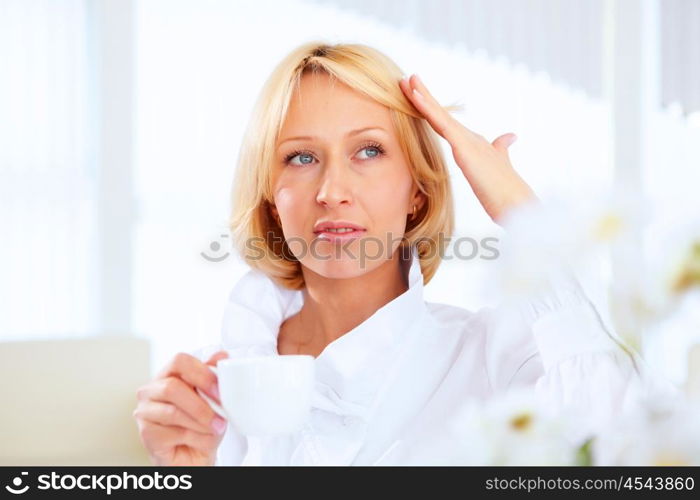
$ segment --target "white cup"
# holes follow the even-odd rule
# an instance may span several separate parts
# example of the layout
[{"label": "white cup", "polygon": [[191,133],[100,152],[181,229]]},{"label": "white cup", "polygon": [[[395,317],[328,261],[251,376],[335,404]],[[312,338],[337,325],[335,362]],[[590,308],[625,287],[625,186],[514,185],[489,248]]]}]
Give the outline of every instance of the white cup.
[{"label": "white cup", "polygon": [[222,407],[197,388],[197,391],[209,404],[215,412],[234,425],[237,431],[244,435],[263,436],[293,433],[301,429],[309,416],[315,377],[315,358],[309,355],[272,355],[241,358],[229,358],[218,361],[216,367],[208,366],[217,376]]}]

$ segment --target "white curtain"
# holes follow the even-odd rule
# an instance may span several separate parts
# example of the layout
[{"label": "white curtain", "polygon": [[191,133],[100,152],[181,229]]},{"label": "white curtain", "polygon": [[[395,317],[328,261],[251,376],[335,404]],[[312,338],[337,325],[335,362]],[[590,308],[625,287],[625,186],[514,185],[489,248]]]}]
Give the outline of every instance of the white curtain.
[{"label": "white curtain", "polygon": [[83,334],[91,330],[94,319],[92,271],[93,254],[94,174],[92,161],[91,96],[87,11],[84,0],[3,0],[0,4],[0,159],[0,213],[3,237],[0,246],[0,338],[7,339]]},{"label": "white curtain", "polygon": [[[321,4],[333,5],[345,10],[372,17],[390,25],[409,30],[428,41],[464,47],[471,51],[483,48],[491,59],[505,58],[512,64],[524,63],[531,72],[545,71],[554,81],[585,91],[591,97],[598,98],[603,96],[603,35],[606,3],[617,0],[429,0],[315,0]],[[661,86],[662,94],[660,105],[679,104],[686,115],[700,110],[700,3],[696,0],[649,0],[659,2],[661,59],[663,66]]]},{"label": "white curtain", "polygon": [[662,104],[667,105],[677,103],[686,114],[693,112],[700,112],[700,3],[696,0],[664,0],[661,4],[662,61],[663,67]]}]

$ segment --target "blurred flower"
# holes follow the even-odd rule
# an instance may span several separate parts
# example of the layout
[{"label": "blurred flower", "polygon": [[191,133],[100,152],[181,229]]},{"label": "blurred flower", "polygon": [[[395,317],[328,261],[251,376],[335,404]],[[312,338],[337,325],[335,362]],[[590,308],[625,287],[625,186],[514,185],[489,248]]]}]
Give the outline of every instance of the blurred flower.
[{"label": "blurred flower", "polygon": [[665,373],[678,381],[685,375],[685,363],[688,358],[688,352],[692,345],[700,342],[700,220],[690,221],[675,221],[672,225],[668,225],[669,218],[661,218],[664,229],[657,228],[653,231],[654,239],[649,239],[647,265],[638,293],[641,306],[635,313],[645,322],[646,330],[645,334],[646,354],[664,367]]},{"label": "blurred flower", "polygon": [[550,285],[552,274],[563,268],[580,269],[589,264],[605,250],[630,241],[640,233],[649,219],[648,202],[633,191],[617,190],[607,194],[600,194],[572,199],[553,198],[527,203],[519,206],[507,214],[502,224],[505,231],[500,259],[497,265],[497,282],[500,293],[508,296],[537,294]]},{"label": "blurred flower", "polygon": [[[700,220],[679,222],[675,218],[665,221],[663,236],[652,242],[650,255],[645,254],[644,235],[651,218],[651,205],[646,198],[630,191],[616,190],[606,195],[537,201],[522,205],[508,213],[502,224],[505,232],[492,286],[499,299],[535,297],[556,287],[563,271],[572,271],[575,277],[601,256],[615,255],[618,259],[629,259],[608,290],[608,305],[618,336],[635,351],[650,345],[649,327],[656,327],[657,352],[665,344],[679,347],[672,357],[682,364],[691,341],[698,344],[700,333]],[[462,419],[481,442],[483,464],[508,465],[563,465],[592,463],[598,465],[700,465],[700,400],[683,397],[681,392],[672,390],[660,379],[630,382],[638,388],[628,392],[620,414],[593,436],[577,415],[554,415],[543,410],[531,393],[518,393],[473,407]],[[687,395],[700,395],[700,347],[696,346],[695,355],[688,355]],[[683,333],[683,339],[671,332],[671,325]]]},{"label": "blurred flower", "polygon": [[645,277],[643,291],[643,300],[646,310],[650,312],[654,320],[659,320],[672,314],[676,311],[686,295],[700,289],[700,220],[692,221],[677,221],[670,227],[655,231],[658,235],[655,241],[650,241],[648,261],[649,265]]},{"label": "blurred flower", "polygon": [[593,465],[617,465],[628,466],[633,465],[656,466],[681,465],[700,465],[700,428],[697,424],[700,419],[700,406],[689,402],[681,398],[667,399],[658,398],[648,400],[638,411],[621,415],[617,423],[598,435],[592,444]]},{"label": "blurred flower", "polygon": [[490,452],[486,464],[493,465],[574,465],[579,444],[570,442],[567,434],[571,424],[563,414],[555,415],[538,402],[534,389],[528,388],[514,390],[493,399],[480,406],[472,406],[465,415],[462,425],[488,443]]},{"label": "blurred flower", "polygon": [[573,465],[577,463],[577,456],[581,443],[572,442],[569,438],[572,422],[565,413],[553,414],[538,402],[534,388],[513,390],[485,401],[474,399],[462,401],[458,411],[441,425],[439,434],[429,429],[430,438],[422,434],[414,441],[410,439],[399,443],[380,463],[386,465],[396,464],[415,465]]},{"label": "blurred flower", "polygon": [[629,241],[643,229],[650,221],[651,212],[649,200],[635,191],[618,188],[609,193],[580,200],[579,216],[584,228],[583,241],[591,241],[593,245],[600,244],[609,244],[614,245],[620,242]]},{"label": "blurred flower", "polygon": [[696,404],[700,404],[700,342],[690,347],[688,354],[687,367],[687,376],[685,384],[685,389],[687,397]]},{"label": "blurred flower", "polygon": [[673,293],[680,294],[688,291],[693,287],[700,287],[700,235],[697,239],[691,242],[690,247],[687,251],[680,264],[671,278],[670,287]]}]

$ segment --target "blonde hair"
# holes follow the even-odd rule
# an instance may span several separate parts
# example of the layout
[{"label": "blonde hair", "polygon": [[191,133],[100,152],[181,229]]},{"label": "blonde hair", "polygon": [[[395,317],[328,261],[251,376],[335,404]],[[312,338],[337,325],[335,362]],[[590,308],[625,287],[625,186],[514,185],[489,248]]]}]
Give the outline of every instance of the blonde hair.
[{"label": "blonde hair", "polygon": [[[233,185],[231,214],[229,222],[235,248],[248,265],[265,273],[282,286],[298,290],[305,286],[300,263],[288,249],[280,226],[270,210],[274,203],[271,181],[274,150],[285,119],[294,89],[299,89],[302,76],[309,72],[323,72],[388,107],[403,153],[408,160],[412,178],[427,199],[413,220],[409,219],[399,250],[404,251],[407,246],[416,244],[425,285],[433,277],[441,261],[446,244],[454,229],[454,214],[450,180],[437,134],[397,86],[403,72],[392,60],[376,49],[360,44],[331,44],[315,41],[303,44],[292,51],[277,65],[265,83],[253,109],[242,143]],[[452,112],[462,106],[452,105],[443,108]]]}]

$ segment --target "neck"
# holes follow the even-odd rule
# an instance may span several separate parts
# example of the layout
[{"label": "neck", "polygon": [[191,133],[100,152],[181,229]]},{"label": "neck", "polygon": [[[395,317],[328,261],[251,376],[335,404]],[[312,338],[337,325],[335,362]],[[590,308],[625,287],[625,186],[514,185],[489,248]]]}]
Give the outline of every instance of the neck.
[{"label": "neck", "polygon": [[400,258],[400,251],[395,251],[391,259],[384,262],[371,271],[353,278],[339,279],[326,278],[305,268],[303,269],[306,288],[303,291],[304,303],[300,312],[301,321],[303,325],[305,338],[327,345],[362,323],[380,308],[408,290],[407,270]]}]

